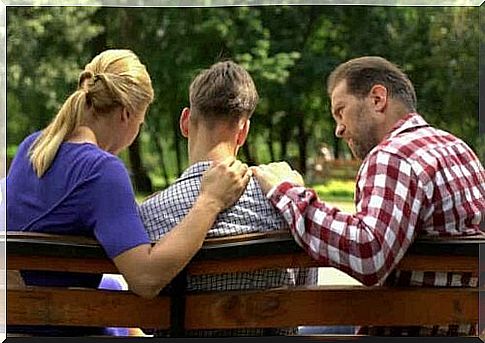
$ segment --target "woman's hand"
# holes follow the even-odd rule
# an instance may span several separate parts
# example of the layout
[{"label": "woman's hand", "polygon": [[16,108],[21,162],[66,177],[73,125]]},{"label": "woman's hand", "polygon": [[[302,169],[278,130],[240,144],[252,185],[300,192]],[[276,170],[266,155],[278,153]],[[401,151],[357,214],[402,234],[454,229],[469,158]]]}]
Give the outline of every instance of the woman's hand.
[{"label": "woman's hand", "polygon": [[214,162],[210,169],[205,172],[202,178],[200,195],[187,215],[176,227],[165,235],[152,247],[148,244],[137,246],[126,251],[114,258],[114,262],[127,281],[132,291],[146,298],[152,298],[179,273],[201,247],[208,230],[212,227],[220,211],[234,204],[239,198],[245,189],[252,174],[247,165],[240,162],[231,157],[221,162]]},{"label": "woman's hand", "polygon": [[201,183],[200,198],[207,200],[213,204],[221,211],[233,205],[239,198],[244,191],[252,175],[252,173],[248,166],[233,157],[229,157],[220,162],[213,162],[212,166],[203,175]]},{"label": "woman's hand", "polygon": [[252,172],[253,170],[254,175],[258,181],[263,192],[266,194],[274,187],[285,181],[287,181],[300,186],[304,186],[304,181],[301,175],[295,170],[290,167],[288,163],[284,162],[275,162],[267,165],[260,165],[255,167],[251,167]]}]

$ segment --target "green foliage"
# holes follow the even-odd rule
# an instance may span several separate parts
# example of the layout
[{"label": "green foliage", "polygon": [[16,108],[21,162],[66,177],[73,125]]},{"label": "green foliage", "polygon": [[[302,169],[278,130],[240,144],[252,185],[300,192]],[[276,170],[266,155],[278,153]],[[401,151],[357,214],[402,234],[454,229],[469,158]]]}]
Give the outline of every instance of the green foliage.
[{"label": "green foliage", "polygon": [[[240,158],[249,162],[264,163],[276,160],[290,160],[293,166],[304,173],[307,161],[313,158],[322,144],[332,147],[335,153],[349,153],[341,142],[333,137],[334,124],[329,111],[329,101],[325,88],[325,79],[334,67],[348,58],[364,55],[380,55],[398,64],[408,73],[416,88],[420,113],[433,124],[449,131],[464,139],[483,156],[483,145],[478,136],[478,107],[479,21],[477,7],[423,7],[313,6],[260,6],[254,7],[181,8],[47,7],[7,7],[7,82],[8,126],[7,139],[10,152],[28,134],[45,126],[69,93],[75,89],[78,75],[82,68],[94,55],[108,48],[128,48],[136,52],[151,74],[156,96],[147,116],[147,125],[139,139],[141,159],[156,188],[169,184],[188,165],[186,141],[179,132],[178,121],[182,108],[188,105],[188,85],[197,72],[220,59],[231,58],[247,67],[255,80],[261,100],[252,119],[247,145],[241,151]],[[326,195],[350,197],[347,187],[326,185]]]},{"label": "green foliage", "polygon": [[7,12],[7,100],[7,120],[9,124],[7,135],[7,145],[18,145],[24,136],[45,126],[55,114],[63,101],[77,86],[77,79],[82,67],[90,59],[91,51],[85,48],[88,42],[102,31],[102,27],[92,24],[92,17],[97,9],[93,7],[8,7]]}]

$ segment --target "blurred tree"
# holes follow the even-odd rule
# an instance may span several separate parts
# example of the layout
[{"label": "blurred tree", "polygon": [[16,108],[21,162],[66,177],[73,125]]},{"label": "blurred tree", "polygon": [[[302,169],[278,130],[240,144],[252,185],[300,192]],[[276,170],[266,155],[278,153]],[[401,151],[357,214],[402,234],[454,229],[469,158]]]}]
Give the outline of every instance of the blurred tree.
[{"label": "blurred tree", "polygon": [[88,42],[102,31],[102,27],[93,23],[91,19],[97,8],[89,7],[7,7],[7,114],[8,126],[7,143],[12,154],[16,147],[26,135],[46,126],[64,101],[77,87],[77,79],[84,65],[90,58],[92,54]]},{"label": "blurred tree", "polygon": [[251,133],[240,155],[248,163],[264,163],[275,160],[288,160],[304,174],[308,162],[317,154],[322,144],[331,146],[336,157],[349,156],[348,148],[334,136],[334,124],[331,116],[325,81],[332,69],[347,59],[364,55],[380,55],[401,66],[414,83],[418,94],[418,109],[431,123],[444,128],[465,139],[476,149],[480,148],[477,117],[479,97],[478,90],[479,38],[478,9],[469,7],[428,7],[310,6],[263,6],[259,7],[175,8],[51,7],[38,8],[12,7],[7,8],[7,71],[8,141],[10,156],[24,136],[45,126],[63,101],[76,86],[77,77],[84,63],[106,48],[128,48],[134,51],[146,65],[151,75],[156,96],[147,116],[147,125],[127,154],[137,191],[151,191],[149,175],[159,185],[167,185],[188,166],[186,141],[180,135],[178,121],[181,109],[188,104],[188,85],[198,71],[221,59],[230,58],[245,66],[254,78],[261,99],[251,123]]}]

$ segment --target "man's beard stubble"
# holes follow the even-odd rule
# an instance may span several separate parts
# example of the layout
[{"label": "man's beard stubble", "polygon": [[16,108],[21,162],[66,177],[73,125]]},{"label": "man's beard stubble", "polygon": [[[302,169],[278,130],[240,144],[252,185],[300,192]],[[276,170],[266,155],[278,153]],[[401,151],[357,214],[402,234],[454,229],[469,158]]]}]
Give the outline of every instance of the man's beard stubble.
[{"label": "man's beard stubble", "polygon": [[370,151],[376,146],[380,143],[378,139],[377,130],[376,124],[370,120],[369,121],[370,116],[365,116],[365,108],[362,108],[357,117],[357,121],[359,129],[352,138],[352,146],[348,145],[353,154],[357,159],[364,160]]}]

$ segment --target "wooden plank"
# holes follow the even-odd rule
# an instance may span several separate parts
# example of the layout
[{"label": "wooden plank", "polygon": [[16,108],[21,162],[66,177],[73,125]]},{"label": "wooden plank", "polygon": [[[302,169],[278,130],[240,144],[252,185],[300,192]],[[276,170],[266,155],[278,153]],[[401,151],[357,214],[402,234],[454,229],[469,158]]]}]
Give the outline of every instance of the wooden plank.
[{"label": "wooden plank", "polygon": [[[420,325],[473,323],[478,321],[478,291],[473,289],[433,289],[429,288],[409,289],[397,289],[374,287],[337,287],[322,286],[306,289],[286,289],[240,292],[218,292],[187,295],[187,303],[185,329],[197,329],[251,327],[289,327],[301,325]],[[27,290],[9,290],[7,297],[7,325],[67,325],[136,327],[169,329],[169,298],[159,297],[152,300],[142,299],[130,293],[86,290],[42,289],[32,287]],[[89,306],[85,303],[89,298]]]},{"label": "wooden plank", "polygon": [[[245,272],[268,268],[310,267],[324,267],[329,266],[315,260],[302,251],[301,253],[283,254],[269,256],[250,256],[238,259],[212,260],[206,260],[194,261],[188,265],[188,273],[192,275],[215,274],[234,272]],[[436,256],[414,255],[405,255],[397,267],[403,270],[430,271],[455,272],[472,272],[474,275],[478,273],[479,262],[478,258],[469,256]]]},{"label": "wooden plank", "polygon": [[[286,231],[276,231],[267,233],[262,233],[207,239],[203,247],[188,266],[189,273],[194,275],[256,270],[265,268],[308,267],[325,266],[307,256],[296,244]],[[9,232],[7,247],[7,268],[11,270],[35,270],[68,271],[99,273],[118,273],[117,268],[106,256],[103,250],[95,240],[84,237],[75,237],[35,233]],[[483,237],[473,236],[459,239],[429,238],[415,241],[397,268],[404,270],[415,270],[464,271],[477,273],[479,243],[484,242]],[[431,252],[430,257],[424,252]],[[448,250],[450,257],[446,256]]]},{"label": "wooden plank", "polygon": [[16,255],[10,254],[7,259],[7,270],[37,270],[48,271],[71,272],[96,273],[120,273],[112,261],[106,257],[97,259],[91,258],[74,258],[64,257],[42,256]]},{"label": "wooden plank", "polygon": [[[94,238],[75,236],[46,234],[42,233],[22,232],[8,231],[6,235],[8,251],[21,251],[20,247],[27,247],[38,248],[44,246],[54,246],[61,249],[63,247],[75,247],[90,251],[94,249],[103,252],[103,250],[97,241]],[[289,243],[289,247],[301,249],[297,246],[289,232],[287,230],[279,231],[275,231],[223,237],[207,238],[204,243],[202,250],[210,251],[239,246],[264,245],[267,243],[279,243],[284,242]],[[430,255],[429,248],[433,246],[445,247],[450,246],[459,246],[472,247],[485,242],[485,234],[483,235],[448,237],[418,237],[411,246],[412,251]],[[473,256],[478,254],[473,247]],[[5,240],[1,236],[0,241]]]},{"label": "wooden plank", "polygon": [[276,230],[274,231],[262,232],[245,234],[229,236],[218,237],[214,237],[206,238],[204,242],[204,247],[219,246],[227,244],[247,242],[251,242],[265,240],[265,239],[274,241],[275,240],[293,240],[292,236],[288,230]]},{"label": "wooden plank", "polygon": [[[191,262],[187,267],[188,273],[192,275],[215,274],[234,272],[245,272],[263,269],[299,267],[311,267],[326,266],[310,257],[304,252],[289,254],[280,254],[269,256],[250,256],[238,258],[196,260]],[[7,270],[44,270],[49,271],[99,273],[120,273],[112,261],[107,258],[103,259],[85,258],[75,258],[42,256],[9,255],[7,261]],[[404,270],[462,272],[470,272],[477,276],[479,267],[479,261],[477,257],[467,256],[432,256],[407,254],[398,265],[398,269]]]},{"label": "wooden plank", "polygon": [[[192,275],[217,274],[235,272],[246,272],[264,269],[278,268],[327,266],[309,257],[305,252],[300,253],[282,254],[269,256],[249,256],[241,258],[235,258],[193,261],[187,266],[188,273]],[[69,258],[42,256],[9,255],[7,261],[7,270],[43,270],[47,271],[99,273],[120,273],[110,259],[91,259]],[[399,264],[398,269],[404,270],[462,272],[470,272],[477,275],[479,266],[478,258],[467,256],[440,256],[406,255]]]},{"label": "wooden plank", "polygon": [[[10,241],[31,240],[48,242],[53,243],[62,243],[72,245],[94,245],[99,246],[98,242],[95,238],[82,236],[67,235],[63,235],[47,233],[32,232],[14,231],[7,231],[6,235],[7,243]],[[280,238],[285,239],[291,238],[291,235],[288,230],[277,230],[265,232],[244,234],[220,237],[214,237],[206,238],[205,243],[207,245],[216,245],[228,243],[249,241],[263,239],[267,238],[272,239]]]},{"label": "wooden plank", "polygon": [[92,245],[99,246],[98,242],[95,238],[82,236],[67,235],[63,235],[47,233],[33,232],[11,231],[6,232],[7,242],[15,240],[32,240],[48,242],[53,243],[61,243],[72,245]]},{"label": "wooden plank", "polygon": [[348,287],[344,288],[322,286],[312,289],[287,289],[247,292],[212,293],[192,295],[187,298],[186,329],[218,328],[223,329],[242,327],[291,327],[301,325],[420,325],[472,323],[478,322],[478,290],[470,289],[433,289],[429,288],[409,289],[397,289],[374,287]]},{"label": "wooden plank", "polygon": [[434,256],[418,255],[406,254],[395,269],[411,271],[411,270],[420,271],[429,271],[452,272],[469,272],[476,276],[478,275],[479,265],[479,258],[471,256],[458,256],[452,255]]},{"label": "wooden plank", "polygon": [[159,297],[149,300],[141,298],[130,292],[104,291],[99,290],[30,287],[20,290],[7,290],[7,325],[74,325],[104,327],[112,326],[125,327],[156,328],[169,328],[170,319],[170,299],[166,297]]},{"label": "wooden plank", "polygon": [[228,273],[235,272],[246,272],[264,269],[299,267],[318,267],[321,263],[313,259],[304,252],[298,252],[300,253],[286,254],[282,254],[267,256],[249,256],[240,258],[222,259],[215,259],[199,260],[191,262],[187,267],[188,274],[195,275]]}]

